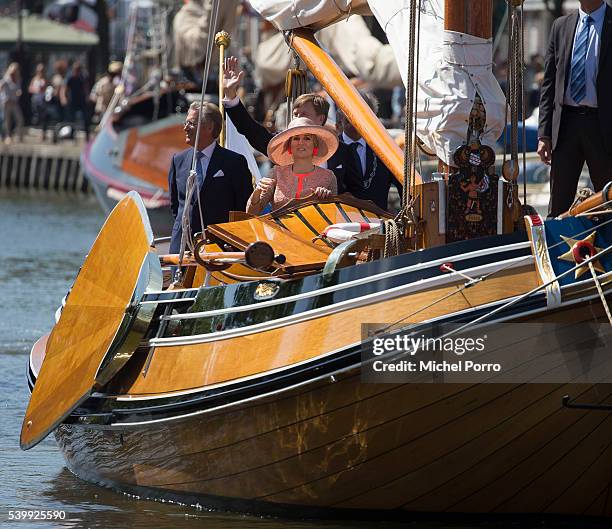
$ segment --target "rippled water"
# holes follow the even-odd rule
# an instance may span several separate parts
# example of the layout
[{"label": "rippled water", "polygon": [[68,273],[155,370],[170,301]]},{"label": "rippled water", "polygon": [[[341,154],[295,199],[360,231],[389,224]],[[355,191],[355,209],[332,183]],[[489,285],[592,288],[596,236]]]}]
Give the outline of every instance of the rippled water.
[{"label": "rippled water", "polygon": [[[160,529],[205,527],[226,529],[241,528],[292,528],[339,527],[441,529],[449,524],[428,523],[392,523],[287,521],[199,511],[190,507],[139,500],[83,482],[68,471],[52,437],[48,438],[30,451],[22,452],[18,446],[19,430],[29,395],[26,382],[27,356],[32,343],[52,328],[54,312],[73,280],[104,219],[94,199],[57,197],[51,195],[7,194],[0,194],[0,284],[2,295],[2,315],[0,323],[0,528],[30,529],[83,528],[122,529],[133,528],[156,528]],[[65,519],[49,521],[10,521],[9,512],[19,510],[55,511],[56,515],[65,512]],[[484,521],[477,526],[504,529],[519,527],[543,527],[538,521],[523,523],[501,523]],[[476,526],[460,524],[451,526],[455,529]]]}]

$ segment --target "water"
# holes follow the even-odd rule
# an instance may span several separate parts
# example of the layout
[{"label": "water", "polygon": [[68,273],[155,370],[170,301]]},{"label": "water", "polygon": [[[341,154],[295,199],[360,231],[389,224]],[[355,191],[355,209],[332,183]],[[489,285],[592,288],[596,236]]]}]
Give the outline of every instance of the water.
[{"label": "water", "polygon": [[[18,447],[21,423],[29,397],[26,380],[28,353],[33,342],[52,328],[54,311],[71,284],[104,219],[94,200],[81,197],[62,198],[51,195],[0,194],[0,286],[2,294],[2,314],[0,324],[0,528],[31,529],[82,528],[118,529],[139,528],[175,529],[207,527],[225,529],[263,528],[267,529],[355,528],[387,528],[438,529],[449,528],[448,524],[434,523],[391,523],[289,521],[201,511],[185,506],[140,500],[83,482],[68,471],[52,436],[27,452],[22,452]],[[65,519],[21,521],[9,520],[9,512],[19,510],[55,511],[56,516],[65,513]],[[537,521],[520,523],[484,521],[476,526],[503,529],[519,527],[545,527]],[[451,529],[477,527],[472,524],[456,524]]]}]

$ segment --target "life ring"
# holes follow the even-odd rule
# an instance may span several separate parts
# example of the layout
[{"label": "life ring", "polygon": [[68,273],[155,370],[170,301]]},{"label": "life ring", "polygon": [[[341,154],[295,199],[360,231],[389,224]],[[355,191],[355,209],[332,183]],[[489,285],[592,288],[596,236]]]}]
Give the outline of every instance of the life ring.
[{"label": "life ring", "polygon": [[325,239],[336,244],[339,244],[351,239],[357,234],[367,231],[377,229],[382,231],[382,222],[378,221],[379,222],[362,222],[340,223],[329,225],[323,231],[316,239]]}]

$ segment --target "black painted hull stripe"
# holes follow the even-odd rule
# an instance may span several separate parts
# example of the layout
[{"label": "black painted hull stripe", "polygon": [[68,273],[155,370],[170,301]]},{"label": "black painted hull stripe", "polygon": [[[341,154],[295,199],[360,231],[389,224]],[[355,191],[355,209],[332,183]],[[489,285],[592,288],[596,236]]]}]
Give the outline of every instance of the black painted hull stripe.
[{"label": "black painted hull stripe", "polygon": [[336,203],[337,209],[338,209],[345,220],[347,222],[352,222],[352,220],[348,215],[340,203]]},{"label": "black painted hull stripe", "polygon": [[364,211],[360,208],[358,208],[359,213],[361,214],[363,218],[366,223],[370,223],[371,221],[367,216]]}]

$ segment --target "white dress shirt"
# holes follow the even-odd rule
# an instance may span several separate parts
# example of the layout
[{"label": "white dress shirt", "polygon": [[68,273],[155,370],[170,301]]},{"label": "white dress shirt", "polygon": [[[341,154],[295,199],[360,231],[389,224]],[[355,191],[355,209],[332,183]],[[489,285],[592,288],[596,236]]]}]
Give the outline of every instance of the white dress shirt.
[{"label": "white dress shirt", "polygon": [[349,146],[354,143],[358,144],[357,151],[360,160],[362,172],[362,176],[366,174],[366,141],[362,138],[356,141],[352,139],[347,135],[343,131],[342,136],[342,141]]},{"label": "white dress shirt", "polygon": [[565,92],[564,101],[564,105],[598,107],[596,85],[598,72],[600,48],[604,21],[607,3],[604,1],[600,7],[589,15],[579,8],[579,19],[574,38],[570,60],[570,66],[573,56],[577,38],[584,25],[586,17],[590,16],[593,21],[589,30],[586,60],[586,95],[578,104],[574,101],[571,95],[570,85],[571,81],[571,65],[568,80],[568,84]]}]

